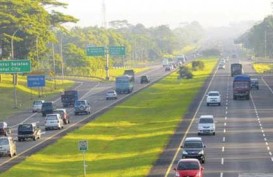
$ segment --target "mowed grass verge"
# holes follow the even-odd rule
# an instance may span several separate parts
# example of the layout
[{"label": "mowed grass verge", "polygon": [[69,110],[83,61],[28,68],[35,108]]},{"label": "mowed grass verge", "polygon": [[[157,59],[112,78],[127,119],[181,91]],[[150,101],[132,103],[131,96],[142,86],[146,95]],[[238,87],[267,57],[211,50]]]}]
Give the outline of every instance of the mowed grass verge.
[{"label": "mowed grass verge", "polygon": [[39,92],[39,89],[34,87],[32,88],[27,87],[27,76],[19,75],[18,76],[18,84],[16,88],[17,108],[15,110],[14,91],[14,86],[12,82],[12,75],[10,74],[2,74],[1,78],[0,87],[0,96],[1,94],[0,109],[1,114],[0,117],[0,121],[6,119],[10,116],[20,112],[25,111],[32,108],[32,102],[35,100],[42,99],[50,101],[54,101],[52,100],[56,95],[60,95],[60,92],[64,91],[66,89],[70,88],[74,85],[74,81],[64,80],[46,80],[45,88],[44,86]]},{"label": "mowed grass verge", "polygon": [[267,63],[254,63],[253,66],[254,70],[258,73],[260,74],[264,73],[268,73],[268,72],[272,73],[273,68],[273,64]]},{"label": "mowed grass verge", "polygon": [[21,163],[17,165],[5,172],[0,174],[0,177],[27,177],[31,176],[36,177],[83,177],[83,156],[78,149],[78,140],[88,140],[89,145],[89,149],[85,155],[87,167],[87,177],[103,177],[107,176],[114,177],[143,177],[147,175],[155,162],[167,144],[184,115],[187,111],[188,107],[207,78],[215,66],[217,61],[216,59],[204,59],[205,65],[205,70],[194,72],[194,78],[189,80],[177,80],[177,73],[173,73],[159,82],[132,97],[121,104],[106,112],[95,120],[68,134],[54,144],[27,158]]}]

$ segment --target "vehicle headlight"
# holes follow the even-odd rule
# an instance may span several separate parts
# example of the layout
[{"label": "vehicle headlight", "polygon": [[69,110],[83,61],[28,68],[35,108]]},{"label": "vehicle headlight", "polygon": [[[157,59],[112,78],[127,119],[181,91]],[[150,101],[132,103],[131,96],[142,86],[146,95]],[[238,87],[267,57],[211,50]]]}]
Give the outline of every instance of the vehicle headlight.
[{"label": "vehicle headlight", "polygon": [[183,155],[187,155],[188,153],[185,151],[182,152]]},{"label": "vehicle headlight", "polygon": [[202,150],[198,153],[199,155],[204,154],[204,150]]}]

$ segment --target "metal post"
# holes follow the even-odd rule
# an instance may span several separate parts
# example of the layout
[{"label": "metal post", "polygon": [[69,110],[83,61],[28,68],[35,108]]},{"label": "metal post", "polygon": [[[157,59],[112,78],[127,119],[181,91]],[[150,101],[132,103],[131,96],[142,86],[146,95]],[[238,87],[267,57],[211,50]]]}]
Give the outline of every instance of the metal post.
[{"label": "metal post", "polygon": [[62,35],[61,33],[60,46],[60,54],[61,58],[62,62],[61,60],[62,64],[61,62],[62,72],[62,82],[64,79],[64,64],[63,51],[63,46],[62,42],[63,44]]},{"label": "metal post", "polygon": [[[14,108],[17,108],[17,93],[16,89],[17,81],[17,76],[15,72],[13,75],[14,94]],[[19,27],[12,35],[11,40],[11,59],[14,60],[14,39],[13,39],[15,35],[20,29]]]},{"label": "metal post", "polygon": [[109,80],[109,52],[107,47],[106,49],[106,69],[105,67],[106,73],[106,80]]},{"label": "metal post", "polygon": [[267,44],[266,35],[267,37],[266,31],[265,29],[264,40],[265,44],[264,48],[265,46],[265,53],[263,54],[265,54],[264,58],[266,59],[266,53],[267,47],[266,42]]},{"label": "metal post", "polygon": [[54,43],[52,43],[52,54],[53,64],[54,78],[54,89],[56,89],[56,66],[55,68],[56,65],[55,60],[55,56]]},{"label": "metal post", "polygon": [[83,163],[84,173],[84,177],[86,176],[86,168],[87,164],[86,166],[85,155],[85,151],[83,151]]}]

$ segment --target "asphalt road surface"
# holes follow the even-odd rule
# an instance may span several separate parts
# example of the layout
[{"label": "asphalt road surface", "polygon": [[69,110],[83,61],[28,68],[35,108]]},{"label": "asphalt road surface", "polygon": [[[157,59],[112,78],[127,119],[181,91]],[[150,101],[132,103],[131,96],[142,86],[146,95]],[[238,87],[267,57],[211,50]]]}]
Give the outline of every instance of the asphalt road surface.
[{"label": "asphalt road surface", "polygon": [[[77,85],[74,89],[79,90],[80,99],[84,99],[88,100],[91,105],[91,115],[81,115],[75,116],[72,108],[66,108],[70,116],[71,124],[64,125],[64,129],[60,130],[45,131],[44,126],[44,117],[42,117],[41,113],[32,113],[31,108],[6,120],[5,120],[12,129],[12,135],[16,141],[17,139],[17,128],[20,123],[29,122],[35,122],[39,125],[42,130],[42,138],[36,141],[31,141],[16,142],[17,152],[17,156],[12,158],[6,157],[0,157],[0,171],[2,172],[10,168],[15,164],[18,163],[28,156],[38,151],[42,148],[49,145],[68,132],[96,118],[97,116],[113,106],[121,102],[128,97],[134,93],[144,88],[149,86],[149,84],[140,84],[140,75],[144,74],[149,76],[151,80],[151,84],[155,82],[171,72],[166,72],[162,66],[156,66],[147,71],[136,75],[136,78],[134,90],[132,94],[126,94],[118,95],[118,100],[106,100],[106,92],[110,89],[114,89],[115,85],[114,82],[105,82],[83,81],[78,81]],[[56,104],[57,108],[61,108],[62,106],[59,95],[56,100],[52,100]]]},{"label": "asphalt road surface", "polygon": [[[214,115],[216,122],[216,135],[201,136],[206,146],[206,162],[204,165],[204,177],[273,177],[273,99],[273,76],[269,76],[255,75],[250,62],[245,60],[240,61],[243,65],[244,74],[249,74],[259,79],[260,90],[252,90],[250,100],[233,100],[232,87],[232,83],[233,79],[230,75],[230,64],[238,61],[238,59],[229,59],[224,70],[219,70],[216,68],[215,72],[201,91],[196,99],[193,103],[189,112],[181,123],[166,149],[156,163],[149,176],[154,177],[164,176],[165,177],[174,177],[175,175],[173,168],[181,157],[182,150],[179,148],[185,137],[197,136],[197,120],[200,115],[209,114]],[[211,90],[216,90],[220,91],[222,98],[222,106],[206,106],[205,94]]]}]

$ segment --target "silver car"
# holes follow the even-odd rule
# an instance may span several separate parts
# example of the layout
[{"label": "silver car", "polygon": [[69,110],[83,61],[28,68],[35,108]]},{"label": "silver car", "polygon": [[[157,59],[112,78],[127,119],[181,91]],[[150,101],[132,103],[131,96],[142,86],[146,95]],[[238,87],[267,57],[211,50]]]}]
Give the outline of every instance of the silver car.
[{"label": "silver car", "polygon": [[46,102],[43,100],[35,100],[37,101],[33,101],[32,110],[32,112],[41,112],[42,107],[42,103]]},{"label": "silver car", "polygon": [[16,149],[16,147],[15,142],[11,136],[4,136],[0,137],[0,154],[3,156],[7,156],[12,157],[16,155],[17,154]]},{"label": "silver car", "polygon": [[107,90],[106,96],[106,100],[115,99],[117,99],[117,94],[115,90],[109,90],[108,92]]},{"label": "silver car", "polygon": [[47,114],[45,120],[45,130],[54,129],[62,129],[63,127],[63,121],[60,114]]}]

